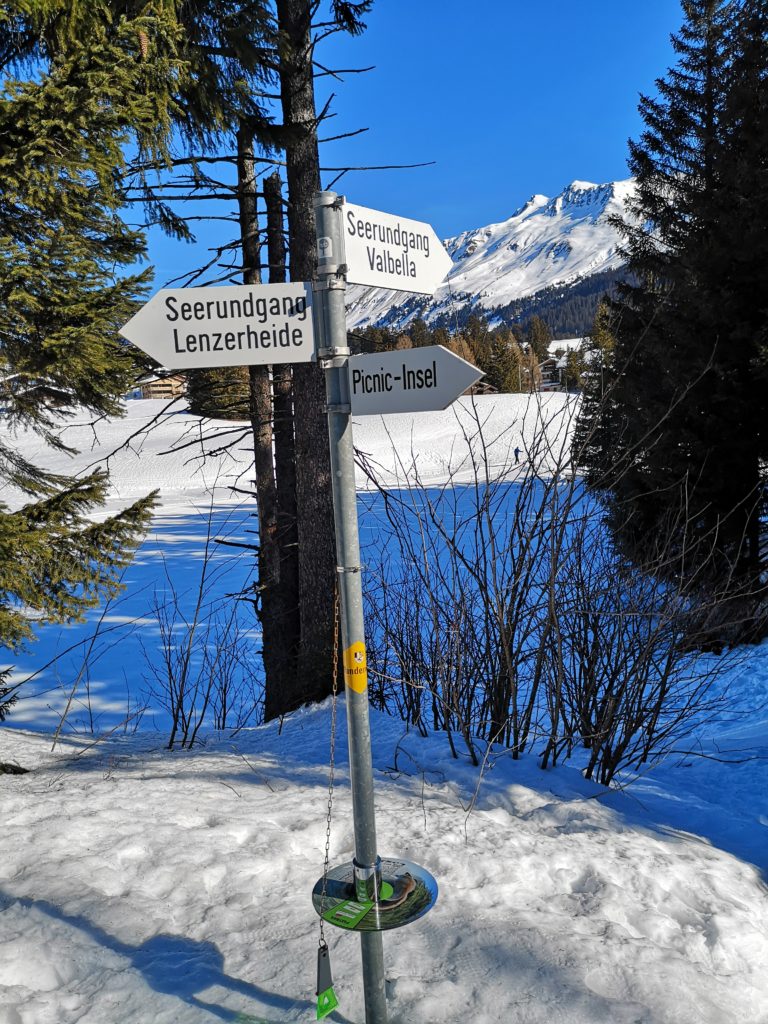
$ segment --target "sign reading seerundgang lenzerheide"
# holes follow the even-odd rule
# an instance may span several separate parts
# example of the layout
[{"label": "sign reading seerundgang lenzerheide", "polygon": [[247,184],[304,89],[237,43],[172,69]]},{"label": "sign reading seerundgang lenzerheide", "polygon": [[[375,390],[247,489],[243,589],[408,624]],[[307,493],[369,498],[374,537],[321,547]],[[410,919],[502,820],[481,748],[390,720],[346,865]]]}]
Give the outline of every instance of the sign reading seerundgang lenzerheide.
[{"label": "sign reading seerundgang lenzerheide", "polygon": [[312,314],[312,287],[306,283],[273,284],[171,289],[160,289],[121,330],[120,334],[155,359],[161,366],[176,370],[225,366],[309,362],[314,357],[314,336]]}]

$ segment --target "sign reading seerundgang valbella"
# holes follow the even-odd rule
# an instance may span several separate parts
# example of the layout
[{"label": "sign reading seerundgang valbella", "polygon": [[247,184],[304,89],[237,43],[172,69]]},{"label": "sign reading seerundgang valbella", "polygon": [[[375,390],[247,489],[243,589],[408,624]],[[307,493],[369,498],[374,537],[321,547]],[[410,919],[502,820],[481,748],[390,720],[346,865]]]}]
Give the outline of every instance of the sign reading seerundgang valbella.
[{"label": "sign reading seerundgang valbella", "polygon": [[347,280],[352,283],[427,294],[433,294],[450,269],[452,261],[430,224],[400,217],[345,202],[342,208],[347,269]]},{"label": "sign reading seerundgang valbella", "polygon": [[164,367],[177,370],[235,365],[310,362],[314,355],[311,284],[295,283],[172,289],[159,290],[120,331],[121,335],[151,356]]}]

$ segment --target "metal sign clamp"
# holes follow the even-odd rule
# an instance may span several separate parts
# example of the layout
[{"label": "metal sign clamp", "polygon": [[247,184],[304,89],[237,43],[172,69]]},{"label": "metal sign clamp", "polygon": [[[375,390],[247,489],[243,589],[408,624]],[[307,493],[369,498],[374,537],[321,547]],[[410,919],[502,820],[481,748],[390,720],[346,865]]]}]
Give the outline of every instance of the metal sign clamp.
[{"label": "metal sign clamp", "polygon": [[325,370],[338,368],[343,369],[346,365],[348,354],[342,350],[334,349],[327,349],[318,354],[320,357],[318,361],[321,369]]},{"label": "metal sign clamp", "polygon": [[330,265],[323,268],[323,272],[329,276],[313,281],[313,290],[316,292],[320,291],[346,288],[346,277],[348,270],[348,266],[345,262],[337,265]]}]

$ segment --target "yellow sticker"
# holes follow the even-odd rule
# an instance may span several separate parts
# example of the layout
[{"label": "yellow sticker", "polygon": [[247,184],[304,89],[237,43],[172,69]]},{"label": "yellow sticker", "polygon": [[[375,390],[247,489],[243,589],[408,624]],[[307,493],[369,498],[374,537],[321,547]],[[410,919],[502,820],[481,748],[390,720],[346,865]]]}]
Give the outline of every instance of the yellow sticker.
[{"label": "yellow sticker", "polygon": [[343,661],[345,685],[357,693],[364,693],[367,688],[367,661],[365,644],[361,641],[357,641],[343,651]]}]

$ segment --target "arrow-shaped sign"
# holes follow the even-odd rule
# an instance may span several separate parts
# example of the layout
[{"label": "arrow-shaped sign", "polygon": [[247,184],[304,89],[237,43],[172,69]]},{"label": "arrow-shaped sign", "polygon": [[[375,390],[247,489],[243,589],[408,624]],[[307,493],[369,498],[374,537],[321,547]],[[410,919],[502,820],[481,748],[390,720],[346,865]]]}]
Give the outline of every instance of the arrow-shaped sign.
[{"label": "arrow-shaped sign", "polygon": [[[430,224],[400,217],[345,202],[342,208],[347,269],[347,281],[353,283],[432,295],[452,267],[452,261]],[[331,239],[320,238],[318,242],[319,256],[331,256],[322,246]]]},{"label": "arrow-shaped sign", "polygon": [[168,289],[159,290],[119,332],[123,336],[168,369],[184,369],[225,366],[309,362],[314,356],[314,342],[311,285],[303,283]]},{"label": "arrow-shaped sign", "polygon": [[441,346],[428,346],[421,348],[350,357],[348,361],[349,387],[352,413],[358,415],[443,410],[482,377],[483,373],[470,363]]}]

